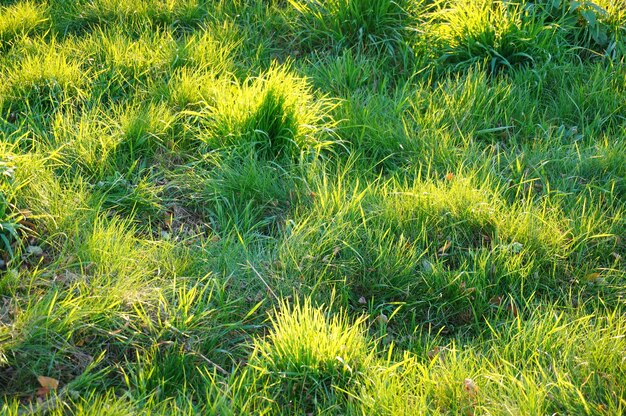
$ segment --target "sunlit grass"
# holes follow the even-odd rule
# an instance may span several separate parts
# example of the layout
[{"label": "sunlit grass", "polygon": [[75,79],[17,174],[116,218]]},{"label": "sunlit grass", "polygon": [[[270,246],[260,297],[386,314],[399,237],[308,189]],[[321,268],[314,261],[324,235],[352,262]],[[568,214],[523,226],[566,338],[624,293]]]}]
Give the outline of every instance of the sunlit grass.
[{"label": "sunlit grass", "polygon": [[614,415],[626,413],[625,309],[626,283],[626,94],[623,39],[626,32],[626,8],[617,0],[543,2],[468,0],[424,1],[350,0],[314,1],[62,0],[36,1],[10,0],[0,7],[0,413],[10,415],[260,414],[381,415],[446,414],[565,414]]}]

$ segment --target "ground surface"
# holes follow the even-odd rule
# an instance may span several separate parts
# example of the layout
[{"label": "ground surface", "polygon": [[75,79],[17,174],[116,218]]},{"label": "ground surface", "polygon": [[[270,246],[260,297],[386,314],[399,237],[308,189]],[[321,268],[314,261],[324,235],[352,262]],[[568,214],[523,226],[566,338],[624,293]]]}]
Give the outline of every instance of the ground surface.
[{"label": "ground surface", "polygon": [[15,415],[47,411],[51,414],[321,414],[379,415],[449,414],[622,414],[626,412],[626,271],[626,6],[619,0],[582,1],[391,0],[212,0],[3,0],[0,15],[0,414]]}]

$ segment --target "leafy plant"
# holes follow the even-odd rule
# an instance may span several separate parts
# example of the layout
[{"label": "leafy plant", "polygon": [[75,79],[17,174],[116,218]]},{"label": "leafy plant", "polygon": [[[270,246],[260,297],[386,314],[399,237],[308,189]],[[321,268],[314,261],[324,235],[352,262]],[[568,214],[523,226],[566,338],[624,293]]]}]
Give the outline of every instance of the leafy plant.
[{"label": "leafy plant", "polygon": [[586,49],[596,54],[602,54],[615,52],[616,43],[623,28],[610,24],[611,14],[603,5],[601,1],[579,0],[551,0],[544,2],[533,2],[526,5],[526,9],[538,11],[543,17],[546,23],[555,24],[568,42],[575,47]]}]

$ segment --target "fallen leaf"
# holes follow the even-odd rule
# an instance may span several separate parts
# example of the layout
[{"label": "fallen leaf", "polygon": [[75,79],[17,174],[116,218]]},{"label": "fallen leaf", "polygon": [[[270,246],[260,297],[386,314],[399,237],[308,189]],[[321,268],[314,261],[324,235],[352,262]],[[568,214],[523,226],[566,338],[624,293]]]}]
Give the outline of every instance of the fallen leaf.
[{"label": "fallen leaf", "polygon": [[51,390],[55,390],[58,388],[59,382],[58,380],[50,377],[42,376],[38,376],[37,379],[41,387],[45,389]]},{"label": "fallen leaf", "polygon": [[469,295],[474,293],[477,291],[476,287],[467,287],[467,286],[466,282],[461,282],[460,287],[460,288],[464,294]]},{"label": "fallen leaf", "polygon": [[174,217],[174,212],[172,211],[168,211],[165,215],[164,224],[167,229],[171,229],[173,223]]},{"label": "fallen leaf", "polygon": [[453,172],[448,172],[445,176],[445,180],[448,181],[450,181],[454,179],[455,175]]},{"label": "fallen leaf", "polygon": [[50,391],[48,388],[42,387],[38,387],[35,393],[35,395],[39,398],[44,397],[48,395]]}]

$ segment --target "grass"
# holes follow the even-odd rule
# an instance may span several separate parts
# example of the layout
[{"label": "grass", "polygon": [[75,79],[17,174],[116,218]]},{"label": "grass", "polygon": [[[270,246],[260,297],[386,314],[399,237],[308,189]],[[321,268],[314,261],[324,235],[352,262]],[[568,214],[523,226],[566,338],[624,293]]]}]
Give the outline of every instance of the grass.
[{"label": "grass", "polygon": [[621,1],[347,1],[121,1],[12,0],[0,6],[0,413],[8,415],[263,414],[568,414],[613,415],[626,413],[626,304],[626,114],[625,57],[626,9]]}]

